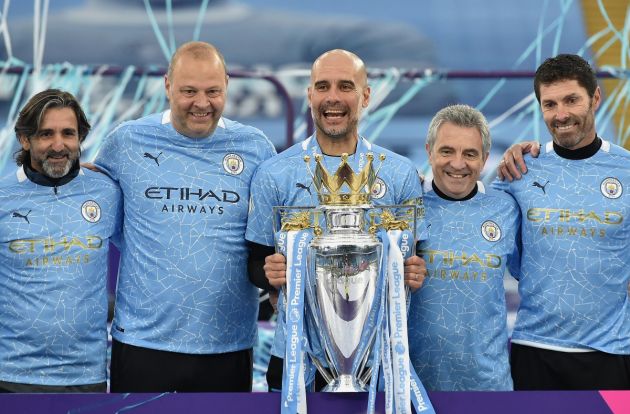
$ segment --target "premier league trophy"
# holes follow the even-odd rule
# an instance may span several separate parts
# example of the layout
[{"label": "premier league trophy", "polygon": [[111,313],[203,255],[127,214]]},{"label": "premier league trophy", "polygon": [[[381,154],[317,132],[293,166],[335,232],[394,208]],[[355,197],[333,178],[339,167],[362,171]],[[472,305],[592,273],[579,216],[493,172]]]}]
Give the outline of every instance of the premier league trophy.
[{"label": "premier league trophy", "polygon": [[[306,273],[303,278],[305,295],[304,316],[304,334],[311,349],[320,348],[321,352],[308,353],[313,363],[329,383],[323,390],[333,392],[359,392],[368,390],[366,385],[372,368],[370,354],[378,332],[377,320],[385,295],[386,284],[383,269],[383,244],[376,236],[377,230],[405,230],[415,228],[416,206],[390,206],[374,207],[370,202],[377,175],[373,168],[373,155],[368,153],[366,167],[356,175],[347,161],[348,155],[343,153],[340,165],[334,175],[329,174],[323,165],[320,154],[315,156],[316,165],[314,175],[310,170],[320,203],[319,207],[277,207],[275,215],[283,232],[312,230],[313,237],[307,248]],[[287,358],[291,360],[294,341],[290,337],[295,330],[291,325],[296,319],[296,311],[289,306],[287,313],[288,326]],[[287,262],[302,261],[301,244],[297,244]],[[298,296],[289,292],[286,303],[293,304]],[[397,220],[402,210],[406,220]],[[308,164],[311,158],[306,156],[304,161]]]},{"label": "premier league trophy", "polygon": [[[366,214],[370,207],[370,192],[376,177],[372,168],[372,158],[371,154],[365,169],[360,174],[355,175],[343,156],[341,165],[334,176],[328,175],[318,159],[313,182],[319,195],[321,205],[319,209],[325,218],[325,229],[312,240],[309,250],[306,291],[307,321],[314,327],[307,332],[323,346],[326,358],[326,365],[330,368],[332,380],[323,391],[344,392],[367,391],[363,374],[375,336],[375,329],[367,329],[369,319],[374,327],[379,302],[377,298],[377,285],[382,255],[382,244],[373,234],[366,230]],[[322,361],[315,360],[318,369],[325,372]],[[344,183],[351,193],[340,193]]]}]

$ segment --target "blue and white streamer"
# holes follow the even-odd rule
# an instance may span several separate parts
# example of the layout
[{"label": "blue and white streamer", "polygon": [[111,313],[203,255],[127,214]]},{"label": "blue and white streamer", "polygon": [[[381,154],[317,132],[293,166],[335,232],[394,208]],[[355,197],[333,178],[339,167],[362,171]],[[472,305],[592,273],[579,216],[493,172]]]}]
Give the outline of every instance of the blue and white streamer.
[{"label": "blue and white streamer", "polygon": [[287,330],[281,405],[281,414],[306,413],[306,394],[304,377],[305,363],[306,336],[304,334],[304,295],[306,279],[307,259],[308,248],[312,235],[309,231],[290,231],[286,233],[280,233],[277,244],[280,251],[287,257],[286,320]]}]

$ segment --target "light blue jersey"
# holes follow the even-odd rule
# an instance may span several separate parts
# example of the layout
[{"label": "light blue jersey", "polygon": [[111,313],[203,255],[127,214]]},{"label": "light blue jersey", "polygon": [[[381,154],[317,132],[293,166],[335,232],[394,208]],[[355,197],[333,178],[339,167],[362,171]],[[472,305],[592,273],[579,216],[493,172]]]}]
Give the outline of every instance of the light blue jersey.
[{"label": "light blue jersey", "polygon": [[521,300],[512,341],[542,347],[559,347],[565,349],[593,349],[614,354],[630,355],[630,306],[628,296],[630,276],[630,152],[603,140],[601,147],[591,158],[572,160],[560,157],[554,150],[552,141],[542,147],[539,158],[526,157],[528,172],[520,181],[494,183],[513,195],[520,207],[523,218],[522,242],[523,250],[519,284]]},{"label": "light blue jersey", "polygon": [[[273,206],[318,206],[317,192],[303,160],[304,155],[311,156],[311,171],[314,171],[314,154],[322,154],[314,135],[304,141],[293,146],[271,159],[261,164],[252,181],[250,207],[246,235],[247,240],[263,245],[274,246]],[[372,204],[377,205],[395,205],[407,202],[415,203],[418,207],[419,216],[417,222],[416,237],[424,239],[426,231],[423,219],[422,190],[418,174],[411,162],[405,158],[381,147],[372,144],[360,137],[355,154],[348,157],[348,163],[356,173],[364,168],[367,161],[366,155],[370,152],[374,154],[375,159],[374,164],[375,168],[379,167],[378,155],[385,154],[385,158],[372,191]],[[284,358],[285,336],[283,323],[278,323],[272,354]],[[324,156],[324,164],[331,175],[337,169],[341,161],[341,157]],[[284,320],[284,307],[282,295],[280,295],[278,321]]]},{"label": "light blue jersey", "polygon": [[82,169],[67,183],[54,187],[36,184],[20,168],[17,172],[0,180],[0,297],[0,380],[14,383],[61,386],[96,384],[106,382],[107,326],[107,270],[109,241],[120,229],[122,204],[118,187],[105,175]]},{"label": "light blue jersey", "polygon": [[95,162],[120,184],[124,197],[124,212],[123,241],[112,336],[120,342],[152,349],[192,354],[210,354],[230,352],[251,348],[255,344],[258,303],[258,291],[247,279],[247,249],[244,237],[247,218],[250,179],[259,163],[275,154],[273,146],[260,130],[222,118],[212,137],[198,139],[185,137],[175,130],[170,121],[170,110],[122,124],[107,137]]},{"label": "light blue jersey", "polygon": [[428,239],[420,244],[421,254],[426,262],[428,274],[422,287],[411,295],[408,323],[410,357],[419,377],[428,390],[440,391],[509,390],[513,388],[508,359],[505,294],[503,284],[505,270],[518,265],[517,239],[520,217],[515,201],[506,193],[484,188],[483,183],[477,182],[478,191],[471,199],[460,201],[442,199],[429,185],[424,197],[426,217],[429,228]]}]

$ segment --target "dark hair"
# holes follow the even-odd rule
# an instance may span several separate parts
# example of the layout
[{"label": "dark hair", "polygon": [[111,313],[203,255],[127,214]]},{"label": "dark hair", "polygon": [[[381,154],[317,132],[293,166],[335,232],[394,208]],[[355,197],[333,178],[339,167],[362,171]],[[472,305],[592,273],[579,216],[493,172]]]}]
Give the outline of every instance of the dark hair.
[{"label": "dark hair", "polygon": [[[48,89],[34,95],[25,105],[20,112],[14,128],[15,133],[18,140],[23,136],[30,140],[36,134],[40,127],[45,113],[48,109],[55,108],[71,108],[74,112],[77,118],[79,142],[83,142],[89,132],[91,127],[84,112],[76,98],[70,93],[56,89]],[[18,166],[23,165],[30,157],[29,151],[23,149],[16,151],[15,158]]]},{"label": "dark hair", "polygon": [[537,100],[540,102],[540,87],[542,83],[546,85],[565,80],[576,80],[581,87],[585,88],[590,98],[592,98],[597,88],[597,82],[596,73],[586,60],[577,55],[571,54],[560,54],[558,56],[546,59],[537,69],[534,80],[534,89]]}]

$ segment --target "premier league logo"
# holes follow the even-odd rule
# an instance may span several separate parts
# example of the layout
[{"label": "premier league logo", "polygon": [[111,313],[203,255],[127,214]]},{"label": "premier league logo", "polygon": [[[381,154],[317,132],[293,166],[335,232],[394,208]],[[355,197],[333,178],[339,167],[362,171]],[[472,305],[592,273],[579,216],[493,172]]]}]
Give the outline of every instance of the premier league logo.
[{"label": "premier league logo", "polygon": [[82,204],[81,208],[81,212],[84,219],[89,222],[94,223],[98,222],[101,217],[101,209],[97,202],[92,200],[88,200]]},{"label": "premier league logo", "polygon": [[617,179],[612,177],[608,177],[601,182],[600,189],[604,196],[610,199],[617,199],[622,195],[623,189],[621,182]]},{"label": "premier league logo", "polygon": [[225,156],[223,160],[223,167],[226,172],[233,175],[237,175],[241,174],[244,168],[244,162],[241,156],[237,154],[231,153]]}]

